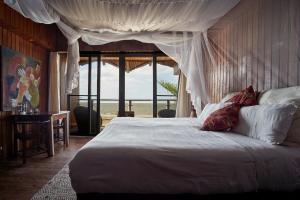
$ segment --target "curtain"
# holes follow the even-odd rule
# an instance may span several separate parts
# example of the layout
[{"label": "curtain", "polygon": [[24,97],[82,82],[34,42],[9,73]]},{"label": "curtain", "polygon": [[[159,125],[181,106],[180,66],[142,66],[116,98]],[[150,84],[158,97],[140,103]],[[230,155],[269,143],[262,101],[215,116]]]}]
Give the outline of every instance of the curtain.
[{"label": "curtain", "polygon": [[132,1],[124,0],[93,0],[89,1],[83,0],[50,0],[46,1],[42,0],[4,0],[4,2],[25,16],[36,22],[50,24],[55,22],[68,40],[68,64],[66,76],[66,92],[71,93],[73,89],[78,86],[79,64],[78,66],[79,54],[78,38],[91,45],[99,45],[114,41],[134,39],[143,42],[156,44],[162,51],[175,60],[187,79],[186,89],[191,95],[191,100],[198,114],[201,110],[201,105],[209,102],[210,100],[207,94],[203,72],[203,67],[202,52],[203,46],[209,44],[203,41],[203,33],[223,16],[239,2],[239,0],[136,0]]},{"label": "curtain", "polygon": [[67,110],[67,95],[65,91],[66,85],[66,81],[67,59],[67,54],[65,53],[52,52],[50,53],[49,64],[49,91],[48,110],[51,112],[58,112],[62,110]]},{"label": "curtain", "polygon": [[56,52],[50,52],[49,65],[49,91],[48,110],[51,112],[59,112],[60,110],[60,79],[59,60],[59,54]]},{"label": "curtain", "polygon": [[177,99],[176,116],[177,117],[189,117],[191,113],[191,101],[189,93],[187,93],[186,88],[186,78],[183,73],[180,73],[179,79],[179,83]]},{"label": "curtain", "polygon": [[67,99],[66,86],[67,78],[66,80],[67,66],[67,53],[60,53],[59,56],[59,64],[60,78],[59,83],[60,81],[60,110],[67,110]]}]

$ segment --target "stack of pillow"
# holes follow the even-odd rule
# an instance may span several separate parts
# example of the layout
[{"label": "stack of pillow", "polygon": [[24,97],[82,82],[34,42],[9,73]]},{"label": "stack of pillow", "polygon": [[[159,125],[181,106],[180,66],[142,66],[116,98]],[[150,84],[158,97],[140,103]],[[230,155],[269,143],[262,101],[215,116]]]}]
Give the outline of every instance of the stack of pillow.
[{"label": "stack of pillow", "polygon": [[273,144],[281,144],[284,142],[295,142],[300,144],[300,110],[297,108],[300,107],[300,88],[299,86],[287,88],[269,90],[258,95],[258,93],[254,91],[252,85],[240,92],[227,95],[219,104],[207,104],[199,117],[203,123],[200,130],[213,131],[230,131],[238,133]]}]

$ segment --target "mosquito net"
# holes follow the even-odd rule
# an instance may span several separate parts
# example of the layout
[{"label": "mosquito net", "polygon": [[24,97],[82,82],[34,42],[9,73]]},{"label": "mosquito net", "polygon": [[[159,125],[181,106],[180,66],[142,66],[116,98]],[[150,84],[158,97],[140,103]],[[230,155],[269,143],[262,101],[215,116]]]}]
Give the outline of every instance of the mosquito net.
[{"label": "mosquito net", "polygon": [[166,54],[175,60],[187,79],[186,89],[191,95],[191,99],[198,114],[201,110],[201,105],[208,103],[210,99],[207,93],[205,79],[203,71],[204,60],[202,51],[210,52],[211,48],[206,32],[213,25],[239,2],[239,0],[92,0],[88,1],[84,0],[29,0],[25,1],[21,0],[5,0],[5,3],[19,12],[24,16],[36,22],[48,24],[56,23],[68,40],[68,60],[66,92],[69,93],[78,86],[79,67],[78,64],[80,55],[78,41],[79,38],[90,45],[99,45],[116,41],[132,39],[147,43],[153,43]]}]

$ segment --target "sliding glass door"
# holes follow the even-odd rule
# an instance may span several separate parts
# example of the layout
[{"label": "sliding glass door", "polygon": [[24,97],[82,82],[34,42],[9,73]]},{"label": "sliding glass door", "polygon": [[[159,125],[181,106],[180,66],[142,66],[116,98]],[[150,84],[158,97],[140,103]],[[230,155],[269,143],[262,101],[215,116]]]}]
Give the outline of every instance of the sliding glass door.
[{"label": "sliding glass door", "polygon": [[101,78],[100,99],[100,115],[102,119],[102,127],[105,127],[113,118],[118,116],[119,106],[119,56],[113,55],[102,55],[101,58],[101,75],[100,80]]},{"label": "sliding glass door", "polygon": [[71,121],[70,126],[71,134],[76,135],[94,135],[100,132],[102,120],[100,114],[100,79],[101,75],[100,60],[101,60],[100,55],[93,56],[91,55],[84,55],[80,57],[79,67],[79,79],[78,88],[74,89],[70,95],[68,95],[68,108],[71,112]]},{"label": "sliding glass door", "polygon": [[166,57],[157,57],[157,90],[157,106],[158,116],[161,117],[175,117],[177,99],[178,83],[179,75],[179,71],[176,63],[166,63]]},{"label": "sliding glass door", "polygon": [[177,87],[178,75],[174,74],[176,67],[176,63],[166,56],[161,53],[118,53],[96,52],[81,52],[79,79],[79,87],[73,90],[72,94],[68,96],[68,106],[71,113],[71,134],[88,135],[94,135],[99,133],[104,126],[117,116],[124,117],[166,117],[159,114],[167,112],[167,117],[174,117],[177,95]]},{"label": "sliding glass door", "polygon": [[147,117],[145,118],[153,117],[153,65],[151,56],[138,56],[126,56],[125,61],[125,115],[135,117]]}]

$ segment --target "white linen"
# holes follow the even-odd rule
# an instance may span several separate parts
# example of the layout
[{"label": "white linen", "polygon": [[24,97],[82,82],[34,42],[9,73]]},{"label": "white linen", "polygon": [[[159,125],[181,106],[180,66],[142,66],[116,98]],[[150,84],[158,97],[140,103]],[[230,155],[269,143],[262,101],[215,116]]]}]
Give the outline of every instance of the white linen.
[{"label": "white linen", "polygon": [[259,101],[259,104],[282,104],[286,102],[289,102],[294,101],[295,103],[296,106],[297,104],[300,108],[300,86],[295,86],[293,87],[282,88],[276,89],[271,89],[263,92],[258,101]]},{"label": "white linen", "polygon": [[291,125],[287,135],[286,142],[295,142],[299,144],[300,144],[300,86],[295,86],[293,87],[284,88],[276,89],[272,89],[264,92],[259,99],[259,104],[291,104],[295,105],[298,109],[294,116],[293,121]]},{"label": "white linen", "polygon": [[210,98],[207,94],[204,74],[203,69],[202,49],[210,50],[210,43],[206,36],[205,32],[240,1],[238,0],[129,0],[93,0],[89,1],[83,0],[51,0],[47,1],[43,0],[31,0],[27,1],[19,0],[4,0],[4,2],[22,14],[22,15],[40,23],[56,23],[68,40],[69,45],[68,50],[69,55],[68,60],[68,68],[67,75],[66,92],[69,93],[78,86],[79,60],[78,38],[91,45],[99,45],[116,41],[133,39],[148,43],[154,43],[165,53],[176,61],[179,67],[187,78],[187,84],[186,89],[191,95],[191,99],[198,115],[201,110],[201,105],[210,102]]},{"label": "white linen", "polygon": [[292,190],[299,187],[299,177],[300,162],[299,147],[290,148],[275,146],[237,134],[199,131],[199,119],[184,118],[168,119],[117,118],[112,121],[103,131],[80,150],[69,165],[72,186],[77,193],[162,193],[166,194],[187,193],[205,194],[216,193],[230,193],[254,191],[258,189],[283,190]]},{"label": "white linen", "polygon": [[239,122],[237,126],[233,128],[233,131],[247,136],[267,142],[273,144],[280,144],[286,139],[288,131],[291,125],[294,115],[296,111],[296,107],[291,104],[272,104],[268,105],[260,105],[244,107],[240,109],[239,116]]}]

